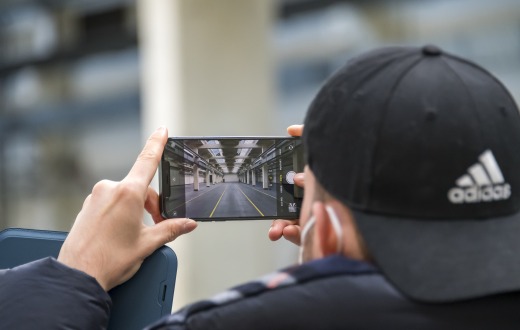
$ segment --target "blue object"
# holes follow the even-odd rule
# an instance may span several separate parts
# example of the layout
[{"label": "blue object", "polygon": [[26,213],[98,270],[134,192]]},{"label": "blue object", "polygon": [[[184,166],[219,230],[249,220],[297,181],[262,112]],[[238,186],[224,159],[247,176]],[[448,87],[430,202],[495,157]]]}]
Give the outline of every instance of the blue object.
[{"label": "blue object", "polygon": [[[145,259],[140,269],[131,279],[109,291],[113,304],[108,329],[112,330],[125,329],[140,329],[166,315],[171,313],[177,268],[177,259],[175,253],[169,247],[163,246]],[[57,258],[62,245],[67,235],[66,232],[49,231],[26,229],[10,228],[0,232],[0,269],[12,268],[25,263],[50,256]]]}]

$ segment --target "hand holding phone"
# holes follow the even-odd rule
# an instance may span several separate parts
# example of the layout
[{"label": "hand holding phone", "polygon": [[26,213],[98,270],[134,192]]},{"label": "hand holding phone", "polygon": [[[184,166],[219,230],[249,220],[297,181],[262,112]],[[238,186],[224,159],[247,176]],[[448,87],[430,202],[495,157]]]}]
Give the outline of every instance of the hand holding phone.
[{"label": "hand holding phone", "polygon": [[121,182],[116,182],[105,180],[98,182],[94,187],[91,194],[86,199],[59,253],[57,260],[70,267],[78,269],[94,277],[105,290],[109,290],[131,278],[137,271],[145,258],[156,250],[176,237],[189,232],[195,229],[196,223],[188,219],[176,219],[169,221],[164,221],[152,226],[143,226],[143,215],[145,210],[154,216],[159,214],[154,193],[150,191],[149,185],[156,171],[164,145],[167,140],[167,129],[159,129],[151,135],[128,175]]},{"label": "hand holding phone", "polygon": [[294,176],[303,170],[304,164],[302,141],[297,137],[181,137],[178,138],[169,138],[164,150],[159,170],[160,174],[160,204],[162,215],[167,218],[184,217],[200,220],[279,219],[277,218],[298,219],[304,190],[294,184]]},{"label": "hand holding phone", "polygon": [[[269,240],[276,241],[283,237],[294,244],[299,246],[301,242],[300,241],[300,226],[297,220],[276,219],[278,220],[274,220],[269,229],[268,234]],[[302,136],[304,125],[292,125],[287,128],[287,132],[292,136],[298,137]],[[296,185],[304,189],[304,173],[298,173],[294,179]]]}]

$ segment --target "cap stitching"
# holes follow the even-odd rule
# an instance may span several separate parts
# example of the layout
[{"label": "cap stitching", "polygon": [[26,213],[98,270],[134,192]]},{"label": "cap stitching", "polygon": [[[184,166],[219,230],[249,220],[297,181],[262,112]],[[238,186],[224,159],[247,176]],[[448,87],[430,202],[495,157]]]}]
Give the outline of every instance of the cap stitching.
[{"label": "cap stitching", "polygon": [[448,53],[444,53],[447,58],[449,58],[460,61],[475,68],[476,69],[481,71],[487,76],[494,80],[498,85],[502,87],[503,91],[507,94],[512,102],[515,106],[517,110],[517,115],[519,115],[520,117],[520,111],[517,104],[515,99],[512,95],[507,87],[489,71],[473,62],[468,60]]},{"label": "cap stitching", "polygon": [[[464,80],[460,75],[451,65],[446,59],[441,57],[442,62],[444,63],[446,67],[450,70],[457,80],[459,80],[461,84],[467,95],[471,101],[472,107],[472,111],[477,119],[477,120],[479,124],[479,131],[482,133],[482,127],[483,122],[479,112],[477,110],[476,112],[477,106],[477,105]],[[480,150],[486,147],[488,147],[483,145],[482,140],[482,134],[480,134],[479,135],[479,145],[481,146]]]},{"label": "cap stitching", "polygon": [[[419,57],[419,59],[415,61],[407,68],[403,71],[395,82],[388,94],[384,104],[385,109],[381,119],[380,120],[376,140],[374,146],[372,156],[373,154],[372,160],[377,153],[380,147],[380,143],[382,134],[382,129],[386,121],[387,116],[388,112],[388,105],[390,100],[394,94],[395,89],[398,87],[401,81],[407,73],[408,73],[424,59],[423,57]],[[372,164],[370,164],[371,169],[370,172],[370,176],[371,180],[369,189],[368,190],[368,205],[372,200],[374,186],[372,180],[375,175],[375,166],[373,161],[371,160]]]},{"label": "cap stitching", "polygon": [[[395,57],[373,69],[371,73],[366,76],[351,89],[347,97],[347,104],[350,103],[354,94],[359,91],[366,82],[371,80],[375,76],[388,67],[396,61],[411,55],[407,53],[403,57],[402,51],[407,49],[403,47],[392,47],[388,49],[395,50]],[[356,60],[360,58],[353,58],[347,62],[348,65],[328,79],[323,86],[336,83],[334,81],[342,81],[344,75],[348,73],[353,65],[357,65]],[[333,196],[334,196],[350,207],[361,209],[366,209],[366,203],[361,203],[355,202],[350,198],[340,197],[339,194],[331,192]],[[309,152],[306,157],[309,168],[314,171],[313,164],[313,160]],[[328,190],[331,188],[321,182],[326,181],[322,179],[321,174],[315,172],[315,175],[319,182]],[[318,95],[312,102],[309,109],[313,108],[313,104],[318,99]],[[309,132],[309,130],[304,130],[304,135]],[[370,197],[370,188],[368,194]]]}]

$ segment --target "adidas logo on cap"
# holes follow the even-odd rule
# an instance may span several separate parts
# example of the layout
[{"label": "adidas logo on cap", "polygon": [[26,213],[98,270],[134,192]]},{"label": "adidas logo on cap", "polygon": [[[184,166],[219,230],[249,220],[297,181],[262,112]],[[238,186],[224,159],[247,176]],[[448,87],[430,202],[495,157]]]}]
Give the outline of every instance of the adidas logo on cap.
[{"label": "adidas logo on cap", "polygon": [[450,189],[448,193],[448,199],[455,204],[489,202],[509,199],[511,195],[511,188],[509,184],[505,182],[501,171],[491,151],[487,150],[479,156],[479,162],[468,168],[468,173],[456,180],[457,187]]}]

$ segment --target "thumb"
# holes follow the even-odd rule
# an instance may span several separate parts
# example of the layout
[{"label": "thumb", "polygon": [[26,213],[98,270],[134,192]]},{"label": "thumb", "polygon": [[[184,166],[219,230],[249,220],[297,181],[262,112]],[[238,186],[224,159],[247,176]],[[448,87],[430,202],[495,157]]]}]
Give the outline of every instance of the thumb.
[{"label": "thumb", "polygon": [[197,226],[197,222],[191,219],[187,218],[178,218],[176,219],[170,219],[164,220],[148,228],[150,239],[146,240],[150,244],[149,248],[151,253],[163,245],[173,241],[178,237],[182,235],[190,232],[194,230]]},{"label": "thumb", "polygon": [[303,129],[304,125],[292,125],[287,128],[287,132],[292,136],[301,136],[303,133]]},{"label": "thumb", "polygon": [[297,173],[294,177],[294,182],[297,186],[302,187],[304,187],[304,173]]}]

